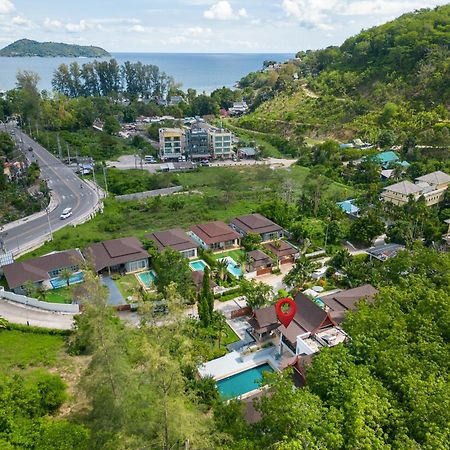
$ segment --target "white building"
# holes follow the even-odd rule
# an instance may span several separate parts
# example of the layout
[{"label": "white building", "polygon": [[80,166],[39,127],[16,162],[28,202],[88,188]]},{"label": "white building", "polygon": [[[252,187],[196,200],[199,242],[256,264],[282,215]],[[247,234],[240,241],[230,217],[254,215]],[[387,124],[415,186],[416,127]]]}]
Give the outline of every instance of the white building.
[{"label": "white building", "polygon": [[179,128],[160,128],[159,131],[159,157],[163,160],[179,160],[185,151],[185,134],[183,129]]},{"label": "white building", "polygon": [[213,158],[223,159],[227,159],[231,158],[234,154],[232,147],[232,133],[226,129],[220,128],[210,128],[208,131],[208,144],[210,152]]}]

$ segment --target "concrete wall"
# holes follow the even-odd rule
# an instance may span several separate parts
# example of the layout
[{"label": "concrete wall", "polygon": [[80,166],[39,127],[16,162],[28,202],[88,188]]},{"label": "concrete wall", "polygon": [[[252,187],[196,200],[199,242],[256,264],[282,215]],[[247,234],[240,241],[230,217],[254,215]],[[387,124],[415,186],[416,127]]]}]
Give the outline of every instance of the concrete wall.
[{"label": "concrete wall", "polygon": [[130,194],[116,196],[115,199],[119,201],[125,201],[136,200],[150,197],[154,197],[159,195],[163,196],[172,194],[183,190],[183,186],[174,186],[174,187],[158,189],[149,191],[141,192]]},{"label": "concrete wall", "polygon": [[40,301],[36,299],[4,290],[4,288],[0,286],[0,297],[13,302],[49,311],[58,312],[77,314],[79,313],[79,305],[75,304],[64,304],[44,302]]}]

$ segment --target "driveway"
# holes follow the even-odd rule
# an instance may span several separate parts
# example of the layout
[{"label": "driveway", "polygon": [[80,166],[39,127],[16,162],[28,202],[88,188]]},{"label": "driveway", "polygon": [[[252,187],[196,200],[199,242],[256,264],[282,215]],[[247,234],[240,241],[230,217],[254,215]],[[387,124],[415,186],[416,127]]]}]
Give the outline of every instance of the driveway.
[{"label": "driveway", "polygon": [[107,303],[112,306],[116,306],[125,305],[126,303],[122,295],[114,281],[108,276],[103,276],[101,279],[102,284],[106,286],[108,288],[109,294],[108,298]]},{"label": "driveway", "polygon": [[12,323],[27,325],[27,323],[31,326],[41,327],[64,330],[72,328],[74,316],[73,314],[46,311],[11,302],[4,299],[0,299],[0,316]]},{"label": "driveway", "polygon": [[286,290],[286,286],[282,281],[284,277],[292,268],[294,264],[282,264],[281,267],[281,274],[269,274],[257,277],[256,281],[264,283],[272,287],[274,294],[275,294],[281,289]]}]

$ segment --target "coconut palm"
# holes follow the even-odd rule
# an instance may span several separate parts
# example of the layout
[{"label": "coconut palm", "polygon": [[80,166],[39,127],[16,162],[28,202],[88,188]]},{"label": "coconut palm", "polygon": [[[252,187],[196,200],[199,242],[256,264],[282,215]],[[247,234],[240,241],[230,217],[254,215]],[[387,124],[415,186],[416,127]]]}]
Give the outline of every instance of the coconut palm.
[{"label": "coconut palm", "polygon": [[70,284],[70,278],[72,277],[73,273],[70,269],[66,268],[62,270],[59,275],[59,278],[65,281],[67,285],[68,288]]},{"label": "coconut palm", "polygon": [[240,253],[238,259],[238,264],[240,265],[242,273],[243,274],[246,272],[248,264],[248,260],[247,255],[246,253]]},{"label": "coconut palm", "polygon": [[302,288],[305,283],[310,279],[312,274],[317,267],[317,264],[314,263],[309,259],[303,256],[296,261],[294,266],[288,274],[284,277],[283,282],[287,285],[296,288]]},{"label": "coconut palm", "polygon": [[221,346],[222,336],[224,332],[226,329],[226,321],[225,317],[223,313],[219,311],[214,311],[212,317],[212,323],[214,330],[217,332],[218,344],[219,349]]},{"label": "coconut palm", "polygon": [[224,281],[227,274],[227,267],[228,265],[226,261],[222,260],[218,260],[216,266],[216,271],[217,275],[221,281]]}]

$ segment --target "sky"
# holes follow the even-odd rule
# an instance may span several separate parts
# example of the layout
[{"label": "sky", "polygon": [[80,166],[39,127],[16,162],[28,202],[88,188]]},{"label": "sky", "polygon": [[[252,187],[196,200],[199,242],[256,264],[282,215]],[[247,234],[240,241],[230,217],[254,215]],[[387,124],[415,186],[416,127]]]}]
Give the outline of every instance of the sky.
[{"label": "sky", "polygon": [[346,38],[372,26],[386,22],[406,12],[446,4],[448,0],[213,0],[78,0],[74,1],[48,0],[0,0],[0,47],[22,38],[100,46],[111,52],[175,52],[196,53],[200,52],[235,53],[293,53],[302,50],[322,48],[331,45],[340,45]]}]

